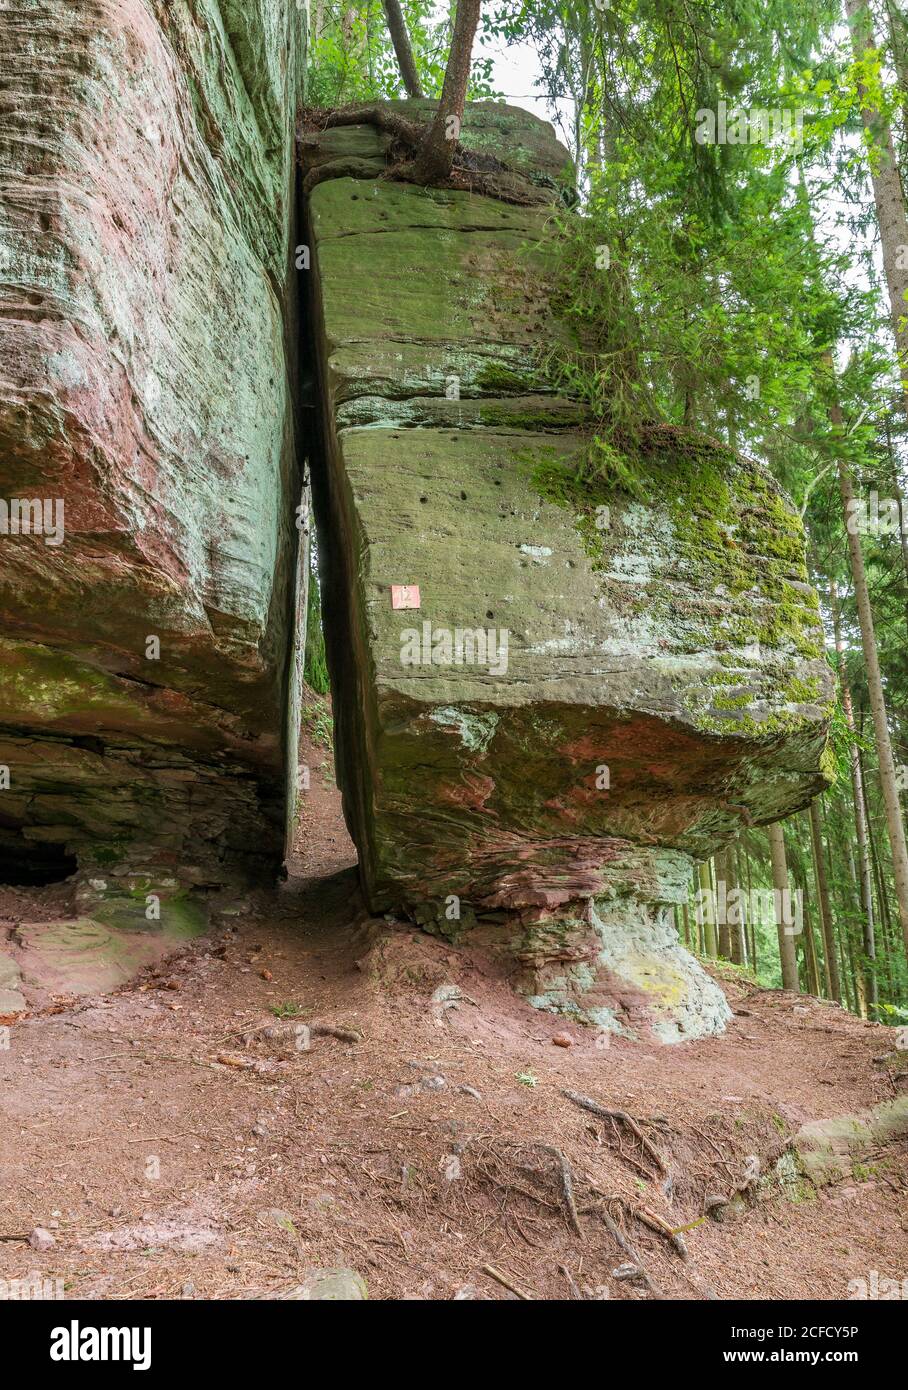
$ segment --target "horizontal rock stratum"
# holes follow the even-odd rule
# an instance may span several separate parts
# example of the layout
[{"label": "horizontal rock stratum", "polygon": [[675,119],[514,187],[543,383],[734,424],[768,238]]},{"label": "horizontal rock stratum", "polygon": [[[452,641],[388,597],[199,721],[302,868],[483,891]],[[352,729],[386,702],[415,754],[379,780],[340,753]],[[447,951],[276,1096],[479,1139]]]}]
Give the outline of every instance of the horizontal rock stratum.
[{"label": "horizontal rock stratum", "polygon": [[[462,143],[500,156],[530,207],[469,191],[421,188],[382,176],[386,137],[364,124],[304,138],[305,161],[323,175],[311,192],[312,283],[324,406],[325,459],[314,474],[325,573],[341,785],[370,907],[398,911],[455,940],[466,932],[510,958],[518,986],[539,1005],[624,1031],[652,1030],[666,1041],[721,1029],[728,1012],[723,995],[676,940],[669,908],[686,897],[691,863],[723,846],[741,825],[773,822],[802,807],[826,784],[821,770],[831,686],[798,516],[763,466],[669,428],[654,433],[647,465],[652,486],[645,500],[579,487],[569,463],[584,443],[579,407],[554,395],[539,367],[540,349],[559,331],[547,298],[546,255],[553,235],[551,199],[567,160],[548,127],[525,112],[484,103],[468,108]],[[354,158],[363,177],[328,177]],[[399,103],[396,108],[424,119],[424,104]]]},{"label": "horizontal rock stratum", "polygon": [[0,764],[9,768],[9,787],[0,793],[0,877],[49,874],[70,855],[89,868],[168,869],[184,882],[215,882],[237,868],[273,873],[283,859],[288,767],[295,763],[292,694],[297,542],[294,520],[301,493],[294,448],[287,347],[295,333],[290,295],[294,209],[294,117],[302,70],[305,12],[296,0],[200,0],[190,7],[165,0],[51,0],[4,9],[0,33],[4,126],[0,153],[0,500],[41,499],[63,534],[0,534]]}]

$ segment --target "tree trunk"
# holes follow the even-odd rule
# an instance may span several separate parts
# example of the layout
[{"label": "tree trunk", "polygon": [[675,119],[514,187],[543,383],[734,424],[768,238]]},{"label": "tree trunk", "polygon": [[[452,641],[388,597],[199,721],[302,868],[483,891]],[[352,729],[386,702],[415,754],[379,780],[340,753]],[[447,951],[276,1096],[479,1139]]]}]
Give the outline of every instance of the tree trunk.
[{"label": "tree trunk", "polygon": [[714,902],[709,862],[704,860],[698,867],[699,890],[697,919],[702,931],[705,955],[715,959],[717,955]]},{"label": "tree trunk", "polygon": [[829,886],[823,852],[821,828],[818,802],[814,800],[810,805],[809,816],[813,857],[826,969],[828,995],[837,1002],[841,1002],[841,984],[835,946]]},{"label": "tree trunk", "polygon": [[[875,733],[881,783],[891,846],[896,894],[905,949],[908,954],[908,847],[901,810],[895,765],[889,729],[871,605],[859,535],[848,530],[847,537],[867,675],[868,688]],[[850,505],[854,497],[852,482],[845,460],[839,459],[840,489],[846,523],[855,509]],[[865,922],[865,935],[869,927],[872,935],[872,924]]]},{"label": "tree trunk", "polygon": [[746,867],[746,873],[748,900],[750,907],[750,966],[756,976],[758,966],[756,927],[756,914],[753,909],[753,895],[752,872],[750,857],[745,848],[744,854]]},{"label": "tree trunk", "polygon": [[745,892],[745,876],[742,870],[742,860],[743,850],[739,839],[734,850],[736,882],[741,894],[742,900],[739,929],[736,938],[733,936],[733,951],[737,939],[737,948],[740,953],[740,964],[752,966],[753,960],[750,948],[748,929],[750,905],[751,901],[749,893]]},{"label": "tree trunk", "polygon": [[[908,631],[908,506],[902,494],[898,471],[898,464],[892,442],[888,418],[885,422],[890,481],[894,498],[898,499],[899,517],[899,533],[904,585],[906,620],[906,631]],[[908,304],[905,311],[908,312]]]},{"label": "tree trunk", "polygon": [[741,900],[739,875],[736,854],[736,845],[732,844],[725,852],[727,891],[730,902],[726,908],[729,942],[730,958],[735,964],[743,965],[746,960],[746,949],[744,935],[745,914]]},{"label": "tree trunk", "polygon": [[382,0],[389,32],[407,95],[412,98],[420,98],[424,96],[417,70],[404,17],[399,0]]},{"label": "tree trunk", "polygon": [[[878,1003],[877,957],[875,920],[873,916],[868,916],[865,909],[863,924],[863,951],[869,965],[869,976],[867,985],[869,1002],[874,1004]],[[873,844],[870,825],[870,815],[867,794],[867,783],[863,757],[860,750],[856,749],[857,756],[858,790],[862,804],[864,821],[867,828],[867,841],[869,848],[869,866],[866,871],[868,878],[866,890],[868,901],[872,904],[872,888],[874,876],[873,859]],[[877,898],[878,907],[881,900],[878,889]]]},{"label": "tree trunk", "polygon": [[886,0],[885,7],[890,31],[893,60],[899,84],[902,90],[903,101],[902,112],[902,141],[908,146],[908,17],[898,11],[895,0]]},{"label": "tree trunk", "polygon": [[[848,916],[846,912],[840,920],[840,926],[836,936],[838,961],[843,994],[842,1003],[852,1012],[854,1008],[853,972],[850,968]],[[837,880],[834,871],[834,857],[832,832],[825,822],[821,809],[821,830],[823,834],[825,845],[824,861],[832,898],[836,897]],[[847,864],[847,874],[849,885],[857,881],[852,862],[848,856],[851,840],[849,836],[839,837],[839,861]]]},{"label": "tree trunk", "polygon": [[417,152],[412,175],[420,183],[428,184],[445,181],[450,175],[464,111],[467,87],[471,70],[473,45],[480,15],[481,0],[459,0],[440,102],[433,121]]},{"label": "tree trunk", "polygon": [[310,40],[312,45],[317,44],[321,36],[324,23],[324,0],[317,0],[311,12],[310,31]]},{"label": "tree trunk", "polygon": [[867,785],[861,758],[861,774],[867,824],[868,840],[876,890],[876,898],[879,911],[880,931],[884,944],[888,984],[891,998],[895,998],[895,991],[893,969],[893,945],[897,945],[897,932],[892,924],[885,878],[874,833],[867,795]]},{"label": "tree trunk", "polygon": [[776,916],[783,989],[799,992],[799,982],[795,944],[791,926],[785,924],[783,904],[791,898],[782,825],[780,821],[768,826],[768,834],[776,901]]},{"label": "tree trunk", "polygon": [[[870,167],[877,219],[880,232],[884,270],[890,297],[893,324],[903,380],[908,381],[908,325],[904,322],[908,313],[908,260],[899,250],[908,244],[908,216],[890,128],[875,109],[867,108],[861,111],[863,125],[874,146]],[[855,58],[860,61],[868,49],[876,48],[876,44],[866,0],[846,0],[845,7],[850,26]],[[861,86],[859,92],[863,102],[866,93]],[[905,385],[906,405],[908,409],[908,385]]]},{"label": "tree trunk", "polygon": [[727,849],[717,853],[714,858],[716,874],[716,893],[718,936],[718,953],[724,960],[731,960],[731,932],[729,923],[728,898],[731,890],[729,860],[729,855]]},{"label": "tree trunk", "polygon": [[808,987],[807,992],[818,998],[822,995],[818,961],[811,917],[808,908],[807,894],[805,890],[803,909],[803,916],[804,928],[803,935],[806,973]]},{"label": "tree trunk", "polygon": [[697,954],[705,954],[705,948],[702,933],[702,925],[698,908],[698,898],[697,898],[699,883],[697,867],[693,866],[691,880],[688,885],[688,904],[693,896],[694,914],[691,922],[693,941],[693,948]]},{"label": "tree trunk", "polygon": [[[866,812],[866,801],[862,781],[859,749],[854,741],[850,750],[850,767],[858,856],[860,902],[864,921],[864,939],[866,952],[871,960],[875,955],[875,929],[870,861],[868,851],[868,824]],[[834,583],[830,580],[829,591],[840,688],[847,726],[853,738],[857,733],[850,687],[845,669],[844,657],[845,645],[841,635],[840,616]],[[834,423],[840,423],[840,413],[836,410],[830,414],[839,418]]]}]

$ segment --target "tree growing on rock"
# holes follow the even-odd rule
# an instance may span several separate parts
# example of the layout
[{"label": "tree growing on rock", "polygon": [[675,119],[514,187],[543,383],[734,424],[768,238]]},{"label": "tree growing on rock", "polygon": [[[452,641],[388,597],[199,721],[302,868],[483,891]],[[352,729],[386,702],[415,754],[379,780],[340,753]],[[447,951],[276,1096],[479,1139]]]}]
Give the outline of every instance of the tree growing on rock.
[{"label": "tree growing on rock", "polygon": [[464,110],[472,60],[472,52],[481,9],[481,0],[459,0],[440,102],[433,121],[418,150],[413,168],[414,180],[427,184],[444,181],[450,176]]}]

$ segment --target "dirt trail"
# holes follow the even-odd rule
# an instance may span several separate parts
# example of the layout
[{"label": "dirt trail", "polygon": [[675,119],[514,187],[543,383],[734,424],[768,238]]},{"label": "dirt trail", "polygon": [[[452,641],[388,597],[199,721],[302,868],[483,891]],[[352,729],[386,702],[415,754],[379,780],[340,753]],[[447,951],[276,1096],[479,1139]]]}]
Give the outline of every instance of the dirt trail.
[{"label": "dirt trail", "polygon": [[[325,753],[310,747],[311,784],[288,882],[215,918],[212,930],[114,995],[56,1006],[15,1023],[0,1059],[0,1278],[63,1278],[67,1297],[227,1298],[279,1293],[316,1266],[350,1266],[366,1278],[372,1298],[653,1297],[844,1298],[851,1278],[908,1276],[908,1165],[904,1152],[881,1151],[854,1180],[790,1201],[777,1188],[723,1210],[721,1222],[703,1216],[705,1199],[729,1196],[755,1169],[766,1172],[802,1121],[863,1109],[893,1095],[895,1082],[874,1058],[892,1048],[892,1034],[819,1002],[725,983],[736,1017],[725,1038],[665,1049],[618,1040],[599,1047],[588,1031],[531,1009],[512,994],[487,961],[396,924],[370,923],[360,908],[354,860]],[[58,887],[10,892],[0,902],[0,927],[60,914],[68,890]],[[583,1110],[563,1095],[567,1088],[634,1116],[639,1131]],[[686,1261],[670,1238],[630,1215],[635,1208],[685,1231]],[[55,1243],[39,1251],[26,1242],[41,1227]],[[636,1259],[652,1280],[621,1276]],[[311,1027],[311,1046],[301,1051],[297,1023]],[[560,1155],[569,1162],[573,1185],[565,1192]]]}]

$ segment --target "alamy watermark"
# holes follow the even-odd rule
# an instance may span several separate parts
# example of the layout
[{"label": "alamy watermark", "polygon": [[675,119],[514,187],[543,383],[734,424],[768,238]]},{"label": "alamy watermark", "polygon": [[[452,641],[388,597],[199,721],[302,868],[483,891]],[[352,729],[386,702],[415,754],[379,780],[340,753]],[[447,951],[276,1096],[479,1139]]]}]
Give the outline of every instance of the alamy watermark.
[{"label": "alamy watermark", "polygon": [[700,888],[696,896],[696,912],[700,921],[709,925],[738,926],[751,922],[760,925],[782,925],[787,935],[799,935],[803,930],[803,890],[756,888],[749,889],[729,888],[723,880],[719,880],[714,888]]},{"label": "alamy watermark", "polygon": [[881,498],[875,489],[869,495],[869,499],[855,498],[849,499],[846,509],[846,527],[849,534],[856,535],[890,536],[908,532],[908,509],[903,506],[899,498]]},{"label": "alamy watermark", "polygon": [[778,139],[787,139],[798,149],[803,148],[803,109],[729,106],[724,100],[719,100],[717,109],[701,108],[695,113],[696,126],[694,137],[697,143],[703,145],[770,145]]},{"label": "alamy watermark", "polygon": [[43,536],[45,545],[56,547],[62,545],[65,537],[64,499],[18,498],[7,500],[0,498],[0,536],[33,535]]},{"label": "alamy watermark", "polygon": [[64,1296],[64,1279],[60,1277],[48,1278],[38,1271],[34,1271],[22,1278],[0,1279],[0,1301],[43,1301],[62,1300]]},{"label": "alamy watermark", "polygon": [[72,1319],[68,1326],[58,1326],[51,1329],[49,1355],[51,1362],[131,1362],[134,1370],[146,1371],[151,1366],[151,1328],[147,1326],[112,1327],[106,1326],[83,1326],[77,1319]]},{"label": "alamy watermark", "polygon": [[422,629],[408,628],[401,631],[400,638],[401,646],[400,659],[402,666],[474,666],[486,668],[492,676],[507,674],[508,662],[509,629],[459,628],[435,627],[428,620],[422,624]]},{"label": "alamy watermark", "polygon": [[887,1301],[908,1300],[908,1277],[899,1279],[882,1276],[875,1270],[870,1270],[867,1278],[860,1277],[849,1280],[847,1296],[850,1300],[867,1301],[883,1300]]}]

